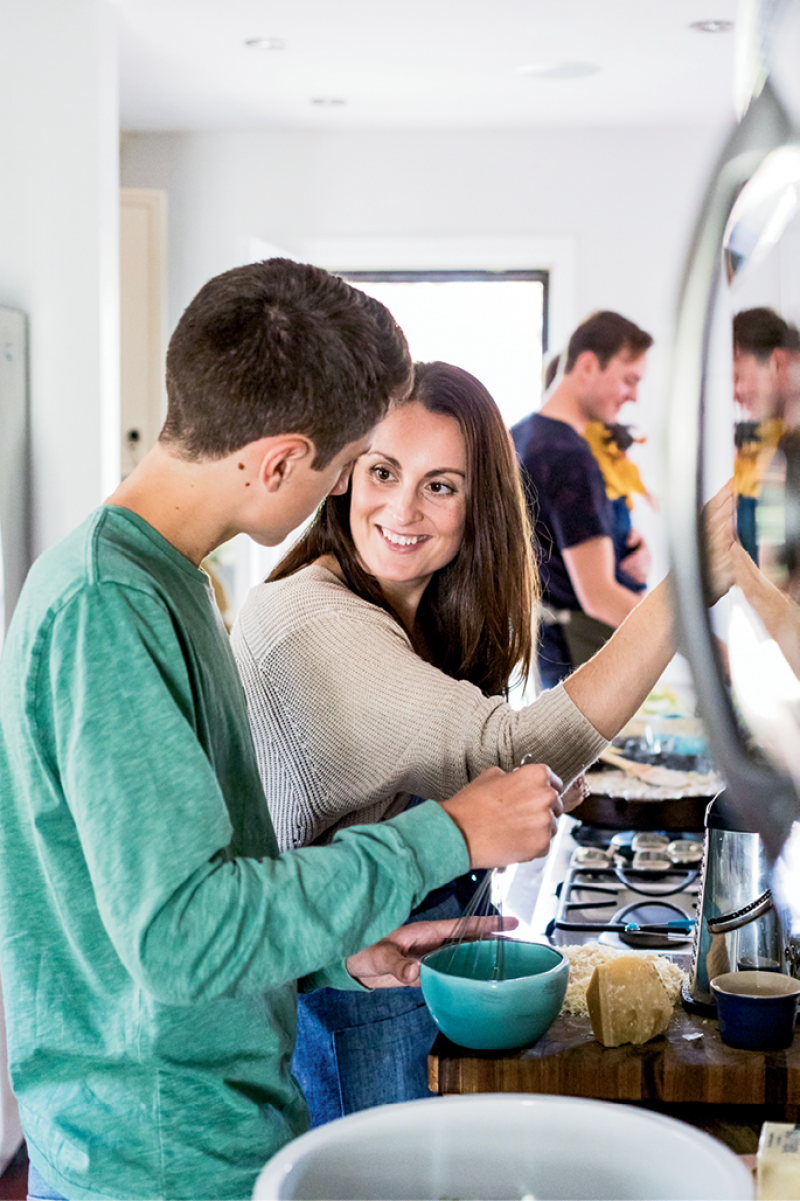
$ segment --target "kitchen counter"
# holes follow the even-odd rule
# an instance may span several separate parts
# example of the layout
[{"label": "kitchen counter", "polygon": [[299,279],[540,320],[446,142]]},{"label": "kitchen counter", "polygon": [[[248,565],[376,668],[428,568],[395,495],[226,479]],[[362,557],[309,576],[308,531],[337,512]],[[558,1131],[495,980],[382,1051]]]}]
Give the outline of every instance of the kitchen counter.
[{"label": "kitchen counter", "polygon": [[766,1053],[736,1050],[721,1043],[715,1019],[698,1017],[677,1009],[666,1034],[644,1045],[604,1048],[593,1037],[589,1017],[560,1016],[549,1030],[534,1046],[506,1052],[479,1052],[458,1047],[439,1035],[429,1057],[429,1088],[440,1095],[491,1092],[523,1092],[576,1096],[637,1104],[681,1118],[715,1135],[739,1153],[755,1153],[761,1123],[765,1120],[796,1122],[800,1116],[800,1038],[787,1051]]}]

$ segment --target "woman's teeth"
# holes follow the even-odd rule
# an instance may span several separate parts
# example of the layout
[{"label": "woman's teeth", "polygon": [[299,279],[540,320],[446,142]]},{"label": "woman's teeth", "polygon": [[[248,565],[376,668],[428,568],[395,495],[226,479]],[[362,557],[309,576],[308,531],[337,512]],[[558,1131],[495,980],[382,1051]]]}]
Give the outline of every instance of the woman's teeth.
[{"label": "woman's teeth", "polygon": [[379,527],[383,536],[393,544],[401,546],[410,546],[415,544],[422,540],[422,536],[415,536],[405,537],[394,533],[388,530],[383,527]]}]

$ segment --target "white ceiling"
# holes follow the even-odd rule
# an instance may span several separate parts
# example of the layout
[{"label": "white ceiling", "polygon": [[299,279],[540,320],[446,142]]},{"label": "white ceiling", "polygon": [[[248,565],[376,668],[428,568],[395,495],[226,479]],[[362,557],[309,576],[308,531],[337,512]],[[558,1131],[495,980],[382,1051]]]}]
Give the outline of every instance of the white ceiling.
[{"label": "white ceiling", "polygon": [[[120,20],[121,128],[140,131],[250,128],[501,127],[577,125],[713,125],[732,120],[733,33],[697,33],[689,23],[710,18],[735,20],[738,0],[114,0]],[[602,70],[581,78],[549,80],[521,75],[517,69],[531,63],[590,62]],[[286,49],[263,52],[245,47],[246,38],[280,37]],[[325,108],[311,103],[317,97],[344,99],[344,104]]]}]

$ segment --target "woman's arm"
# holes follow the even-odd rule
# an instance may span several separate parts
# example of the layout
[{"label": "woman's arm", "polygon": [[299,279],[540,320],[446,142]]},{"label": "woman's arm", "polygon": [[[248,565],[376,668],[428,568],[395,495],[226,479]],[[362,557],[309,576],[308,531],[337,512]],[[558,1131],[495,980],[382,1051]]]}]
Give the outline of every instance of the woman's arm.
[{"label": "woman's arm", "polygon": [[735,582],[741,589],[746,599],[759,616],[769,634],[776,642],[796,675],[800,676],[800,610],[794,601],[769,581],[739,544],[734,550]]},{"label": "woman's arm", "polygon": [[[582,714],[607,738],[612,739],[639,708],[676,652],[670,578],[666,578],[637,605],[602,649],[565,681],[564,688]],[[704,508],[707,550],[710,564],[714,601],[725,594],[733,581],[735,572],[734,554],[736,546],[733,529],[734,502],[730,484],[726,484]]]},{"label": "woman's arm", "polygon": [[668,580],[663,580],[629,615],[602,649],[588,662],[576,670],[564,683],[564,689],[581,712],[607,740],[613,738],[640,707],[675,653],[672,613]]},{"label": "woman's arm", "polygon": [[513,710],[499,697],[486,697],[472,683],[456,681],[415,654],[404,631],[388,614],[353,595],[343,586],[314,574],[254,588],[240,614],[232,640],[247,698],[259,766],[281,847],[307,845],[341,825],[378,821],[403,807],[408,792],[443,802],[489,767],[515,768],[526,754],[535,762],[547,763],[566,785],[602,750],[606,740],[584,719],[561,687],[548,693],[522,711]]}]

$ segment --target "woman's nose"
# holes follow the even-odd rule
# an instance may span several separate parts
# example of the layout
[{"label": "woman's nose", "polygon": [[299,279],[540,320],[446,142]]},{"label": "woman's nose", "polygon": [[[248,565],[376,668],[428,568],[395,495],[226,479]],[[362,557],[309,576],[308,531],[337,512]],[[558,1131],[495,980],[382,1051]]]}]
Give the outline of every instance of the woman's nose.
[{"label": "woman's nose", "polygon": [[418,494],[415,487],[402,485],[394,494],[392,498],[391,510],[394,517],[403,524],[409,524],[418,518],[420,514],[420,507]]}]

